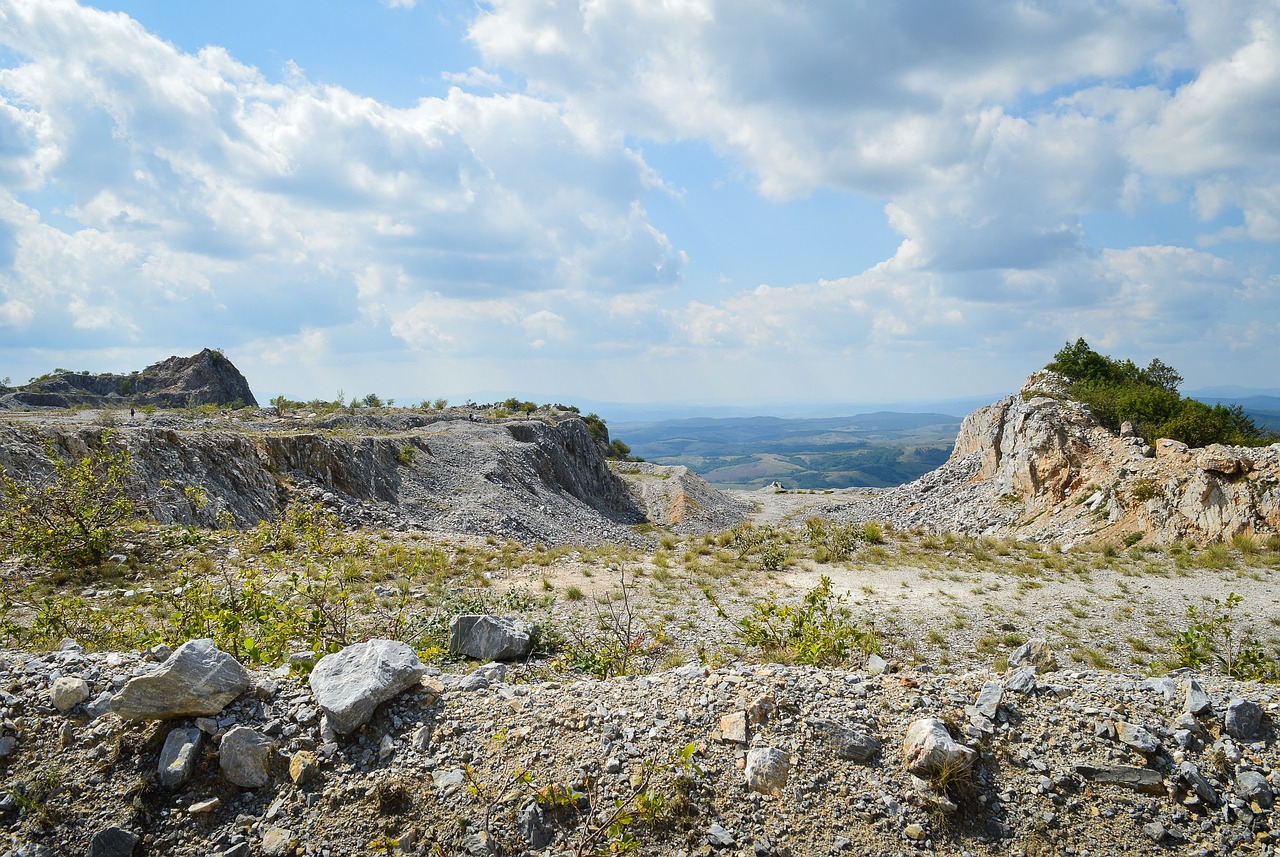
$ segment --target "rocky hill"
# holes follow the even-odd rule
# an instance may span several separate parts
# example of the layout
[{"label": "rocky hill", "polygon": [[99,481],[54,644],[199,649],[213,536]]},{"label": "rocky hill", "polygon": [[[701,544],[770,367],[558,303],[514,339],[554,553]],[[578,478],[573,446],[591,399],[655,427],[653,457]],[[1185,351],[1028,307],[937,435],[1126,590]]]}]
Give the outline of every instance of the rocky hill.
[{"label": "rocky hill", "polygon": [[1086,407],[1067,397],[1067,378],[1045,371],[1032,374],[1020,392],[970,414],[963,422],[952,455],[943,466],[913,482],[876,495],[867,502],[828,508],[832,517],[889,521],[902,527],[1075,543],[1087,541],[1168,544],[1181,539],[1203,542],[1228,539],[1235,535],[1280,532],[1280,444],[1259,448],[1212,446],[1196,450],[1171,440],[1118,436],[1101,426]]},{"label": "rocky hill", "polygon": [[[495,419],[457,408],[433,413],[341,414],[282,418],[234,413],[197,420],[175,413],[141,414],[106,428],[79,415],[43,415],[40,421],[0,419],[0,465],[13,479],[30,480],[49,476],[48,441],[59,455],[78,459],[99,443],[129,450],[142,491],[148,492],[155,516],[161,521],[213,526],[228,518],[242,528],[273,517],[294,498],[321,503],[348,526],[473,534],[552,544],[630,543],[638,540],[633,526],[651,519],[668,522],[671,501],[640,488],[633,490],[613,471],[582,419],[567,411],[530,419]],[[680,487],[681,531],[717,532],[743,520],[745,505],[719,493],[682,468],[646,468],[646,480]],[[172,486],[202,488],[208,500],[202,507],[189,503]]]},{"label": "rocky hill", "polygon": [[217,351],[205,349],[189,357],[174,356],[131,374],[96,374],[69,372],[58,372],[14,388],[0,387],[0,409],[69,408],[76,406],[100,408],[114,408],[149,405],[171,408],[205,405],[258,407],[245,378],[227,357]]}]

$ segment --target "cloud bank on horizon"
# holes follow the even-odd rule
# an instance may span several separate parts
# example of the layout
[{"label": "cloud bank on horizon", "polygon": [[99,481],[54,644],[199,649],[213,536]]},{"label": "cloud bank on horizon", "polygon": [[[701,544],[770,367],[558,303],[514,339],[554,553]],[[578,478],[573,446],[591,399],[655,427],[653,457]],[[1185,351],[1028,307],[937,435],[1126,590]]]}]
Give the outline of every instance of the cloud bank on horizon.
[{"label": "cloud bank on horizon", "polygon": [[[398,37],[384,42],[315,4],[281,3],[308,24],[264,49],[252,3],[220,5],[216,42],[192,10],[161,15],[144,0],[86,5],[67,0],[0,0],[0,372],[20,381],[56,366],[121,371],[207,346],[223,347],[258,390],[327,399],[339,388],[416,399],[488,389],[633,401],[889,400],[1006,391],[1077,335],[1109,354],[1173,363],[1192,386],[1227,383],[1275,387],[1280,352],[1280,6],[1274,3],[1138,0],[1058,4],[956,1],[930,8],[871,2],[493,0],[476,5],[385,0],[346,13]],[[339,51],[297,42],[309,30]]]}]

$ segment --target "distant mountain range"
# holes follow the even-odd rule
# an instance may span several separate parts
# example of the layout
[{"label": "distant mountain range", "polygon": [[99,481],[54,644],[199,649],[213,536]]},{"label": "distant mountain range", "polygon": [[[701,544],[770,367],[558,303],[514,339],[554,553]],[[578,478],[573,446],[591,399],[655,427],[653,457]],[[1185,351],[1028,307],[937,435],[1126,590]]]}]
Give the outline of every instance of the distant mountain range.
[{"label": "distant mountain range", "polygon": [[908,482],[942,464],[950,454],[962,418],[957,415],[935,413],[907,413],[883,411],[852,416],[797,419],[770,417],[698,418],[611,423],[611,435],[630,444],[633,454],[661,464],[683,464],[721,488],[755,489],[777,481],[789,488],[826,489],[865,486],[887,487]]}]

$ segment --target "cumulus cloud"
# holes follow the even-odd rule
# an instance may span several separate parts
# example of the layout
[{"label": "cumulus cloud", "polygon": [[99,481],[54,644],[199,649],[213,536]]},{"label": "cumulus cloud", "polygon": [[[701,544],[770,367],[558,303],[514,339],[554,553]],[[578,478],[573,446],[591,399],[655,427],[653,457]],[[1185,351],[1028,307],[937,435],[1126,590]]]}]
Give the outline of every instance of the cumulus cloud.
[{"label": "cumulus cloud", "polygon": [[[682,257],[638,204],[656,180],[639,155],[545,100],[522,95],[476,96],[457,90],[398,109],[341,88],[314,84],[294,67],[276,84],[215,46],[190,55],[153,36],[127,16],[94,10],[66,0],[6,0],[0,4],[0,43],[20,59],[0,72],[0,245],[9,264],[0,269],[6,323],[39,335],[58,323],[143,336],[147,328],[192,329],[218,313],[231,334],[246,337],[339,325],[357,317],[387,321],[429,294],[465,300],[558,289],[620,293],[669,285],[679,277]],[[58,223],[28,195],[52,192],[66,199]]]},{"label": "cumulus cloud", "polygon": [[691,346],[707,348],[808,347],[841,341],[960,346],[967,340],[1044,349],[1044,334],[1091,326],[1110,341],[1157,345],[1183,334],[1203,343],[1239,321],[1242,269],[1227,258],[1173,245],[1106,248],[1084,226],[1089,215],[1180,204],[1185,214],[1217,225],[1199,237],[1201,247],[1280,238],[1280,148],[1280,10],[1274,3],[1132,2],[1013,6],[973,0],[934,7],[927,18],[911,8],[873,2],[776,4],[762,0],[587,4],[493,0],[470,28],[470,38],[490,67],[504,67],[527,79],[529,92],[554,97],[608,129],[659,141],[702,139],[753,175],[761,194],[780,199],[831,187],[884,199],[887,221],[904,238],[895,256],[871,271],[816,285],[778,284],[716,301],[692,300],[672,317],[673,329]]},{"label": "cumulus cloud", "polygon": [[[10,348],[28,348],[61,334],[84,344],[200,340],[215,328],[267,368],[292,362],[331,369],[351,352],[453,367],[486,360],[517,382],[541,372],[606,384],[646,367],[663,383],[698,383],[739,371],[788,391],[801,388],[769,356],[807,367],[817,396],[824,359],[893,373],[945,352],[916,377],[951,385],[957,371],[1001,356],[1020,370],[1060,340],[1083,334],[1138,350],[1187,342],[1204,353],[1246,340],[1263,366],[1276,353],[1277,281],[1273,244],[1280,236],[1280,8],[1268,0],[1222,5],[1205,0],[1092,0],[1067,6],[959,0],[929,10],[878,2],[492,0],[478,7],[468,33],[481,65],[441,73],[449,92],[398,107],[313,79],[291,64],[273,79],[218,46],[185,53],[126,17],[59,0],[0,0],[0,220],[0,327]],[[687,141],[706,144],[767,201],[841,192],[876,200],[901,243],[881,264],[814,282],[775,281],[734,292],[730,283],[687,282],[692,253],[664,230],[654,199],[682,194],[641,152]],[[1191,223],[1109,242],[1089,226],[1097,213],[1140,218],[1153,211]],[[385,6],[413,9],[415,0],[382,0]]]}]

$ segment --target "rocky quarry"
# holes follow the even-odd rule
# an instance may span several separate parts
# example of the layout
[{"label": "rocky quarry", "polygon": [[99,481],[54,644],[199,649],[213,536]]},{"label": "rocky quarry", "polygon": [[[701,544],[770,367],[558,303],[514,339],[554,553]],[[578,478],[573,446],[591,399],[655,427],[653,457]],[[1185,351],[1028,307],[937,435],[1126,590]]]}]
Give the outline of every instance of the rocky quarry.
[{"label": "rocky quarry", "polygon": [[[710,594],[701,605],[671,662],[603,680],[550,670],[532,654],[536,628],[517,616],[452,616],[448,659],[428,664],[402,640],[370,638],[307,662],[277,666],[240,662],[206,638],[130,651],[92,651],[70,638],[50,652],[0,650],[0,855],[167,855],[592,854],[807,855],[950,854],[954,855],[1277,854],[1273,804],[1280,785],[1280,687],[1189,669],[1149,676],[1070,662],[1049,635],[1031,635],[999,658],[981,654],[948,663],[886,652],[827,668],[698,655],[736,621]],[[719,533],[757,516],[762,497],[719,493],[685,469],[608,462],[578,416],[553,408],[516,420],[455,408],[429,412],[309,414],[248,410],[201,416],[162,412],[109,422],[88,411],[0,419],[0,463],[15,479],[47,478],[46,448],[77,457],[99,442],[130,450],[139,485],[161,522],[247,527],[278,514],[292,498],[319,503],[352,528],[571,545],[623,544],[650,554],[675,536]],[[1111,434],[1066,395],[1061,377],[1038,372],[1019,393],[967,417],[948,464],[908,486],[811,497],[796,513],[933,533],[951,532],[1059,543],[1164,544],[1272,534],[1280,527],[1280,447],[1187,449],[1171,443]],[[1035,631],[1037,613],[989,613],[1003,628]],[[210,501],[199,506],[162,486],[200,486]],[[1277,615],[1264,578],[1250,606]],[[933,626],[910,613],[902,632],[921,639]],[[1181,583],[1158,577],[1146,587],[1177,588]],[[11,561],[5,575],[35,573]],[[884,588],[868,599],[898,600]]]}]

